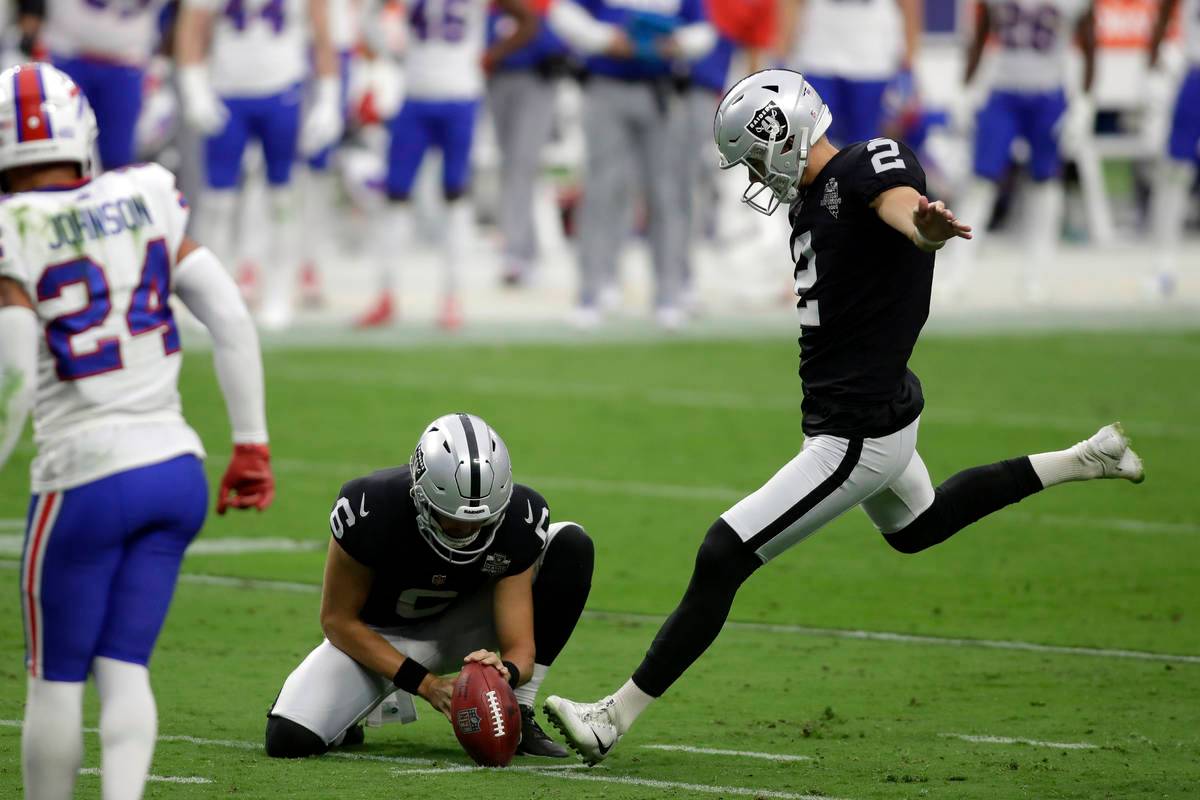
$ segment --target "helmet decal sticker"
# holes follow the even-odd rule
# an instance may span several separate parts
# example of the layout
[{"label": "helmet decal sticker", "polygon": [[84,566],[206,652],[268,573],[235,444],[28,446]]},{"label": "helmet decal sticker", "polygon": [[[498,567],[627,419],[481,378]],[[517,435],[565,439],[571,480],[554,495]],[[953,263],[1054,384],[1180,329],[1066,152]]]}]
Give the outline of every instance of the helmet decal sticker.
[{"label": "helmet decal sticker", "polygon": [[745,126],[748,132],[764,142],[773,140],[780,141],[786,138],[788,134],[788,124],[787,119],[783,112],[773,101],[769,101],[766,105],[759,109]]}]

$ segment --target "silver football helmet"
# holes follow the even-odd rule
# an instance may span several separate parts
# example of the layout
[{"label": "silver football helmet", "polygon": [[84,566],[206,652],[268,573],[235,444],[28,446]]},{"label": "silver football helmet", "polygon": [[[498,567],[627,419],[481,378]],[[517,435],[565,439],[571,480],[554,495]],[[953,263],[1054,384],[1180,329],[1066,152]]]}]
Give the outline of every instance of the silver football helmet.
[{"label": "silver football helmet", "polygon": [[[417,523],[420,534],[440,557],[453,564],[468,564],[478,559],[490,546],[502,521],[513,491],[511,462],[506,445],[490,426],[479,417],[464,413],[444,415],[431,423],[422,434],[410,460],[412,483],[410,493],[417,510]],[[481,524],[474,532],[464,537],[453,536],[442,529],[437,515],[463,522]]]},{"label": "silver football helmet", "polygon": [[[748,167],[753,177],[741,200],[756,210],[770,216],[781,203],[791,204],[799,194],[799,182],[808,158],[809,148],[825,134],[832,120],[832,114],[815,90],[800,73],[783,69],[771,69],[752,74],[735,84],[721,101],[714,119],[714,135],[720,155],[720,168],[727,169],[741,163]],[[766,205],[756,199],[765,189],[771,193]]]}]

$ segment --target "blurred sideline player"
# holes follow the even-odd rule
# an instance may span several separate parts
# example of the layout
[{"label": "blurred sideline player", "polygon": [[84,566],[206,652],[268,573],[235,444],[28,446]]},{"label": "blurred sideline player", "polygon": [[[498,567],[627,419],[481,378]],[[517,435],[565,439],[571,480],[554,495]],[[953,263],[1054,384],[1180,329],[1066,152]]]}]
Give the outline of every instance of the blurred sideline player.
[{"label": "blurred sideline player", "polygon": [[152,163],[90,177],[90,155],[96,133],[93,112],[68,76],[44,64],[15,67],[0,74],[0,183],[7,196],[0,203],[0,415],[0,467],[12,451],[32,405],[37,453],[31,467],[31,497],[20,579],[24,616],[28,689],[21,747],[26,800],[70,799],[82,758],[82,703],[86,678],[94,675],[99,698],[103,800],[140,799],[154,747],[157,722],[147,665],[166,615],[184,551],[204,523],[207,492],[201,441],[182,416],[177,381],[181,363],[180,336],[168,300],[173,293],[208,329],[214,340],[214,360],[233,430],[234,454],[220,487],[216,508],[267,508],[275,492],[267,445],[262,368],[254,326],[235,286],[212,253],[184,235],[189,212],[170,172]]},{"label": "blurred sideline player", "polygon": [[[306,305],[315,306],[322,303],[320,268],[330,259],[337,221],[336,211],[333,201],[337,195],[336,178],[330,166],[336,146],[335,141],[308,158],[301,203],[302,215],[302,233],[305,244],[300,280],[301,298]],[[361,40],[364,9],[361,0],[327,0],[330,38],[338,63],[338,107],[341,112],[344,130],[349,114],[349,82],[355,48]]]},{"label": "blurred sideline player", "polygon": [[787,203],[800,325],[803,445],[800,452],[761,488],[729,509],[711,526],[701,545],[684,598],[657,634],[638,670],[616,693],[596,703],[577,703],[551,695],[546,704],[547,714],[587,762],[595,764],[607,756],[643,710],[664,693],[709,646],[721,630],[740,585],[760,567],[860,504],[892,548],[912,554],[940,543],[981,518],[1042,489],[1068,481],[1106,478],[1143,479],[1142,463],[1115,424],[1067,450],[1013,459],[962,471],[935,489],[915,443],[924,402],[920,382],[906,365],[928,314],[935,252],[955,237],[970,238],[970,229],[941,204],[926,200],[924,172],[910,148],[882,137],[837,150],[826,137],[831,112],[799,73],[772,69],[748,77],[732,88],[717,111],[714,132],[722,166],[746,165],[751,182],[745,193],[746,202],[767,214]]},{"label": "blurred sideline player", "polygon": [[[260,324],[274,330],[289,325],[293,311],[292,297],[300,253],[299,216],[291,179],[296,153],[312,154],[334,142],[341,135],[343,118],[337,63],[330,40],[326,0],[184,0],[176,35],[176,53],[185,120],[207,137],[204,148],[207,189],[200,198],[200,221],[213,250],[222,258],[231,258],[242,158],[251,136],[261,143],[268,183],[268,243],[273,262],[264,275]],[[301,124],[301,84],[308,72],[310,36],[316,75],[312,103]]]},{"label": "blurred sideline player", "polygon": [[[1165,156],[1160,160],[1155,177],[1152,210],[1156,252],[1153,265],[1155,290],[1164,297],[1172,295],[1176,287],[1179,247],[1187,215],[1188,201],[1195,183],[1197,161],[1200,157],[1200,0],[1191,0],[1184,8],[1184,48],[1187,65],[1185,77],[1175,98]],[[1150,79],[1146,86],[1151,101],[1167,106],[1167,87],[1170,83],[1160,62],[1161,47],[1171,18],[1180,0],[1161,0],[1149,48]],[[1162,113],[1157,109],[1151,109],[1149,113]]]},{"label": "blurred sideline player", "polygon": [[389,122],[390,135],[386,189],[388,203],[379,216],[374,237],[380,292],[372,307],[358,320],[358,327],[378,327],[393,322],[401,259],[412,250],[415,234],[410,197],[426,149],[434,146],[441,151],[443,163],[444,223],[439,232],[443,255],[441,308],[437,320],[444,329],[455,329],[462,323],[458,279],[471,226],[471,206],[467,194],[470,182],[470,158],[477,114],[485,86],[485,72],[528,42],[536,33],[537,19],[522,0],[497,0],[498,8],[517,21],[512,33],[486,48],[488,0],[412,0],[408,8],[409,33],[405,63],[406,96],[398,114]]},{"label": "blurred sideline player", "polygon": [[139,2],[106,2],[102,0],[44,0],[44,20],[40,28],[41,41],[50,53],[53,64],[72,78],[85,94],[96,115],[99,127],[98,150],[103,169],[114,169],[134,162],[136,151],[136,128],[143,104],[143,85],[150,60],[161,40],[160,21],[167,0],[146,0]]},{"label": "blurred sideline player", "polygon": [[[503,238],[503,281],[509,285],[521,285],[527,281],[538,255],[538,244],[533,213],[534,190],[541,173],[542,151],[555,125],[555,79],[566,72],[568,50],[545,20],[551,0],[534,0],[529,4],[538,17],[536,33],[531,41],[496,63],[488,82],[488,109],[493,121],[501,157],[500,176],[499,228]],[[494,12],[490,19],[491,39],[511,31],[514,22],[510,16]]]},{"label": "blurred sideline player", "polygon": [[[1061,151],[1075,149],[1094,127],[1095,108],[1090,96],[1094,76],[1096,47],[1094,9],[1091,0],[988,0],[980,4],[976,29],[968,51],[964,85],[956,111],[961,128],[968,128],[978,87],[972,85],[990,35],[996,38],[990,95],[974,117],[974,175],[960,204],[965,218],[977,220],[976,239],[983,237],[996,198],[997,184],[1010,166],[1012,143],[1019,137],[1029,143],[1029,170],[1034,186],[1029,197],[1027,223],[1021,228],[1028,243],[1023,289],[1028,299],[1041,302],[1045,295],[1043,277],[1055,252],[1060,235],[1063,200]],[[970,279],[978,245],[957,250],[939,287],[952,296],[960,293]],[[1082,50],[1084,68],[1081,87],[1068,87],[1070,47],[1073,39]]]},{"label": "blurred sideline player", "polygon": [[830,140],[840,145],[863,141],[881,135],[884,121],[884,95],[889,86],[906,85],[911,92],[912,74],[923,28],[924,0],[781,0],[783,4],[782,27],[782,47],[794,49],[796,63],[807,79],[828,105],[834,118],[830,132]]},{"label": "blurred sideline player", "polygon": [[731,63],[739,48],[745,48],[748,72],[753,73],[762,68],[778,34],[779,0],[707,0],[706,13],[716,35],[715,45],[708,53],[691,65],[681,121],[680,146],[675,149],[681,160],[676,169],[681,181],[678,200],[683,207],[686,221],[680,232],[682,238],[678,253],[683,262],[680,271],[683,309],[690,310],[695,306],[694,275],[692,265],[692,248],[703,235],[700,217],[710,209],[700,198],[714,200],[716,192],[716,169],[709,156],[711,144],[711,119],[728,85]]},{"label": "blurred sideline player", "polygon": [[548,21],[576,52],[586,57],[583,122],[586,147],[586,167],[579,227],[580,292],[573,321],[579,328],[594,328],[619,300],[618,257],[629,232],[632,180],[640,183],[648,217],[648,235],[655,279],[654,306],[657,323],[668,330],[683,324],[680,248],[685,237],[686,213],[676,195],[680,180],[663,176],[664,170],[678,167],[679,132],[684,111],[681,93],[673,74],[707,54],[715,44],[715,35],[705,16],[702,0],[652,0],[636,3],[619,0],[555,0]]},{"label": "blurred sideline player", "polygon": [[331,746],[361,742],[364,734],[358,724],[385,700],[393,721],[415,721],[414,697],[419,695],[448,718],[454,679],[439,676],[458,671],[466,660],[494,665],[514,688],[523,719],[519,754],[565,757],[569,753],[547,737],[533,717],[536,694],[549,668],[567,642],[581,614],[591,586],[594,545],[582,527],[572,522],[551,523],[546,501],[530,487],[513,483],[510,456],[502,439],[480,417],[462,413],[442,416],[425,428],[408,465],[381,470],[345,483],[329,517],[331,532],[323,584],[320,624],[326,637],[288,677],[269,713],[264,743],[270,757],[301,757],[323,753]]}]

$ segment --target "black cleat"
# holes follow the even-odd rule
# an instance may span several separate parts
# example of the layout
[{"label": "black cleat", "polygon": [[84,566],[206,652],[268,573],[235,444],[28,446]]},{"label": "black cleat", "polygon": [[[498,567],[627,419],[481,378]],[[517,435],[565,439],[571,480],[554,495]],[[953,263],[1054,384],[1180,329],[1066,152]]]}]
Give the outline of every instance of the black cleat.
[{"label": "black cleat", "polygon": [[552,758],[567,758],[570,754],[566,748],[552,740],[539,725],[534,716],[534,709],[530,706],[520,706],[522,722],[522,735],[516,753],[522,755]]}]

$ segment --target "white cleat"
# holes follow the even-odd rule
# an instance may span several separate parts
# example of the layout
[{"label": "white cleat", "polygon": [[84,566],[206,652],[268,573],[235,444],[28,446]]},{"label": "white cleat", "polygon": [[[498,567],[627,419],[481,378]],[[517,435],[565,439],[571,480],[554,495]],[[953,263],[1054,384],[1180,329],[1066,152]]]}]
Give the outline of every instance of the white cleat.
[{"label": "white cleat", "polygon": [[543,709],[549,720],[563,735],[568,745],[579,754],[587,764],[594,765],[606,758],[621,737],[613,716],[614,698],[610,696],[597,703],[578,703],[553,695],[545,701]]},{"label": "white cleat", "polygon": [[1102,428],[1090,438],[1081,442],[1075,446],[1076,452],[1083,464],[1094,471],[1091,477],[1098,478],[1118,478],[1127,480],[1135,484],[1143,482],[1145,475],[1142,460],[1130,446],[1130,442],[1119,421]]}]

